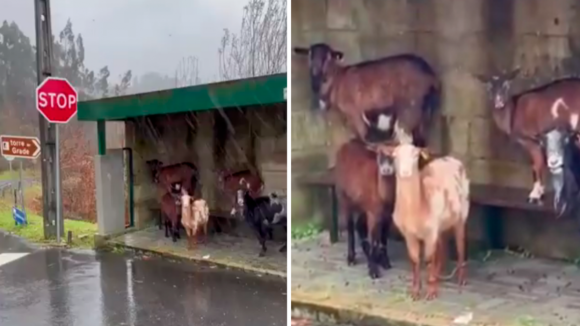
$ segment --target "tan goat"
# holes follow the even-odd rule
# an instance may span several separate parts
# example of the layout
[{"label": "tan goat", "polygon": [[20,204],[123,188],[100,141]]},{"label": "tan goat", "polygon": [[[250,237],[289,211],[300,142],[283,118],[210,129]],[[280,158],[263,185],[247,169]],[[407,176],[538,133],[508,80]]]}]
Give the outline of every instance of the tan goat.
[{"label": "tan goat", "polygon": [[204,241],[207,237],[207,227],[209,219],[209,209],[205,199],[193,199],[183,187],[181,199],[182,207],[182,217],[181,222],[186,231],[188,239],[188,249],[193,249],[194,241],[200,230],[203,230],[204,236]]},{"label": "tan goat", "polygon": [[380,165],[384,159],[384,155],[389,155],[393,157],[396,174],[396,198],[393,216],[394,223],[404,236],[413,271],[411,295],[415,300],[420,298],[421,285],[420,274],[420,243],[423,242],[425,260],[428,265],[428,286],[426,299],[430,300],[438,296],[438,283],[444,261],[445,241],[444,233],[453,229],[456,241],[458,261],[457,262],[458,282],[461,287],[465,284],[465,241],[466,225],[469,209],[469,183],[464,166],[459,160],[449,156],[434,159],[419,171],[419,156],[426,156],[427,152],[410,144],[402,144],[395,147],[380,144],[377,148],[380,156],[378,160]]}]

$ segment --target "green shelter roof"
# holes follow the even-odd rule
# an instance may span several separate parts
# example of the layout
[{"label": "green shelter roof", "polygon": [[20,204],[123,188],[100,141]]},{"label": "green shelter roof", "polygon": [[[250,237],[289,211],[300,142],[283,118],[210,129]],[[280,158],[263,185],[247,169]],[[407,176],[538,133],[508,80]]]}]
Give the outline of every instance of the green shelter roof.
[{"label": "green shelter roof", "polygon": [[154,115],[237,107],[265,105],[286,102],[287,73],[278,74],[185,87],[139,94],[79,102],[77,117],[79,121],[119,120]]}]

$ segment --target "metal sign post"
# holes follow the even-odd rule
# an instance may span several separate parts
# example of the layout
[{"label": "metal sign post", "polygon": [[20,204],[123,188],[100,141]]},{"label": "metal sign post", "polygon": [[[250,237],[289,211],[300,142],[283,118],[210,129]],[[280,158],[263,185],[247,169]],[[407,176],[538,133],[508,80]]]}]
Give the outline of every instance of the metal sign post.
[{"label": "metal sign post", "polygon": [[61,223],[65,224],[64,223],[62,213],[62,209],[61,202],[62,204],[61,191],[60,163],[60,157],[59,134],[59,128],[57,123],[55,126],[55,142],[56,140],[55,147],[56,155],[55,159],[56,175],[56,216],[57,214],[56,223],[56,229],[57,241],[60,245],[61,239]]}]

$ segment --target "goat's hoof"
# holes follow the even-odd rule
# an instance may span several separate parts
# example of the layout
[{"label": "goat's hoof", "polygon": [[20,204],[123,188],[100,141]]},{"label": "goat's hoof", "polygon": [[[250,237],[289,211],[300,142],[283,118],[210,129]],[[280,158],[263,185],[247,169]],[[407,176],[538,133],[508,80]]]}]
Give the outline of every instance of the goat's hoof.
[{"label": "goat's hoof", "polygon": [[369,271],[369,275],[372,280],[380,278],[380,274],[379,273],[378,268],[370,268]]},{"label": "goat's hoof", "polygon": [[259,257],[264,257],[265,255],[265,251],[261,251],[259,254]]},{"label": "goat's hoof", "polygon": [[428,300],[432,300],[438,297],[438,294],[436,290],[431,290],[427,292],[425,299]]},{"label": "goat's hoof", "polygon": [[381,267],[386,270],[391,269],[392,267],[392,266],[389,259],[382,259],[380,263]]},{"label": "goat's hoof", "polygon": [[348,255],[347,260],[347,264],[348,266],[352,266],[356,265],[356,259],[354,255]]},{"label": "goat's hoof", "polygon": [[421,299],[420,290],[416,289],[412,289],[410,292],[410,295],[413,301],[417,301]]}]

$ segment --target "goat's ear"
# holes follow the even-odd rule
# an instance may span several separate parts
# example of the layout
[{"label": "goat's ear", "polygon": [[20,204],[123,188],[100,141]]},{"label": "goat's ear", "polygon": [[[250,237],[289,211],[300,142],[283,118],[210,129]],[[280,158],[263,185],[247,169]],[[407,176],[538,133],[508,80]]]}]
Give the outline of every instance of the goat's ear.
[{"label": "goat's ear", "polygon": [[309,53],[309,49],[300,47],[294,47],[294,53],[300,55],[308,55]]},{"label": "goat's ear", "polygon": [[339,51],[332,51],[332,57],[336,60],[338,61],[342,61],[344,56],[343,52]]},{"label": "goat's ear", "polygon": [[490,79],[485,76],[481,74],[476,73],[472,75],[481,82],[484,83],[488,83]]},{"label": "goat's ear", "polygon": [[240,178],[239,183],[239,185],[243,185],[246,181],[245,178],[241,177],[243,178]]}]

